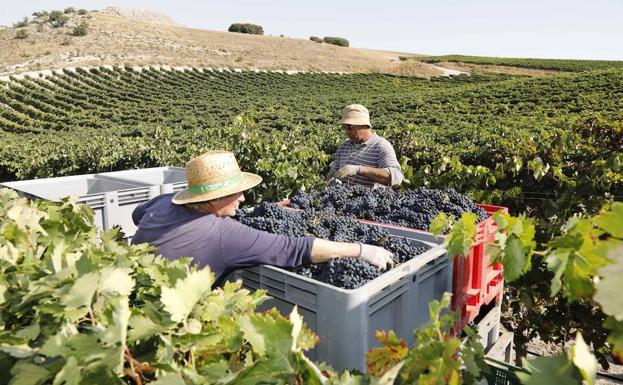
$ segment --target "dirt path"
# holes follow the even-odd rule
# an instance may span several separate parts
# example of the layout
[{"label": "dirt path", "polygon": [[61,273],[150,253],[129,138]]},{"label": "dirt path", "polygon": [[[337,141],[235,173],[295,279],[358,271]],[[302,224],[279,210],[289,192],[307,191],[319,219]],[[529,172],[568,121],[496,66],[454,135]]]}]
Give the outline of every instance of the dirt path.
[{"label": "dirt path", "polygon": [[434,68],[439,70],[443,72],[443,75],[441,76],[453,76],[457,75],[466,74],[468,75],[469,73],[467,72],[451,69],[446,68],[434,65],[433,66]]}]

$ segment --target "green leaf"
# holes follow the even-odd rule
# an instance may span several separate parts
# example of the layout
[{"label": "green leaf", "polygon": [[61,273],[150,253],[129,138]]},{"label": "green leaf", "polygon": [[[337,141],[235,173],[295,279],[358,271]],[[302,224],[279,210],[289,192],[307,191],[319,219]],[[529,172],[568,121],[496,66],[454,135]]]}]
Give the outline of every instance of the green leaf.
[{"label": "green leaf", "polygon": [[70,289],[69,292],[62,297],[62,303],[69,309],[77,309],[83,307],[90,307],[94,295],[97,289],[99,280],[99,274],[95,273],[87,273],[76,280]]},{"label": "green leaf", "polygon": [[511,282],[520,277],[526,271],[528,259],[523,246],[523,242],[517,237],[513,235],[508,238],[504,250],[505,257],[503,259],[505,281]]},{"label": "green leaf", "polygon": [[157,380],[153,382],[150,382],[151,385],[186,385],[186,383],[183,379],[180,374],[176,373],[167,373],[162,376],[159,376]]},{"label": "green leaf", "polygon": [[550,385],[554,384],[577,385],[581,385],[582,381],[578,369],[574,366],[573,362],[562,354],[546,357],[541,357],[530,360],[522,359],[523,366],[529,373],[517,372],[516,374],[523,385]]},{"label": "green leaf", "polygon": [[623,238],[623,203],[619,202],[613,202],[611,209],[604,212],[593,219],[593,222],[599,227],[610,234],[614,237],[619,238]]},{"label": "green leaf", "polygon": [[438,236],[443,233],[446,228],[451,220],[448,217],[445,213],[441,212],[432,220],[429,226],[429,230],[433,235]]},{"label": "green leaf", "polygon": [[595,287],[594,300],[600,304],[604,313],[612,316],[618,321],[623,321],[623,295],[621,295],[621,279],[623,276],[623,246],[614,245],[619,246],[612,249],[611,256],[613,263],[601,267],[598,271],[600,278]]},{"label": "green leaf", "polygon": [[251,344],[260,356],[265,356],[272,360],[278,361],[280,363],[266,363],[266,365],[288,372],[292,370],[289,360],[291,356],[293,343],[292,338],[292,324],[278,313],[275,308],[264,314],[246,315],[240,316],[240,327],[245,337]]},{"label": "green leaf", "polygon": [[608,317],[604,323],[604,327],[610,330],[607,341],[612,344],[612,351],[613,355],[617,357],[620,362],[623,362],[623,322],[615,320],[613,317]]},{"label": "green leaf", "polygon": [[154,335],[162,332],[169,329],[168,327],[161,324],[153,322],[150,318],[141,315],[137,315],[131,317],[129,321],[130,330],[128,333],[128,340],[132,342],[150,337]]},{"label": "green leaf", "polygon": [[590,385],[594,384],[597,371],[597,361],[593,354],[591,353],[580,332],[578,332],[574,344],[570,350],[570,356],[573,362],[580,372],[584,380]]},{"label": "green leaf", "polygon": [[177,281],[174,288],[170,288],[166,287],[162,288],[161,301],[164,305],[164,309],[171,315],[171,319],[175,322],[180,322],[186,319],[197,303],[202,297],[210,292],[214,280],[213,275],[207,267],[198,271],[192,272],[185,278]]},{"label": "green leaf", "polygon": [[476,223],[477,218],[476,214],[468,212],[464,212],[461,217],[452,227],[448,235],[446,236],[445,243],[448,249],[448,257],[452,258],[459,255],[467,255],[471,248],[474,237],[476,233]]},{"label": "green leaf", "polygon": [[50,377],[50,373],[45,367],[32,364],[26,361],[18,361],[11,370],[11,374],[12,376],[9,385],[40,385],[47,381]]},{"label": "green leaf", "polygon": [[372,381],[370,385],[392,385],[395,383],[400,371],[403,367],[405,363],[404,361],[398,363],[388,370],[379,378]]},{"label": "green leaf", "polygon": [[80,369],[76,360],[73,356],[70,356],[65,364],[61,370],[57,374],[54,379],[53,385],[79,385],[81,382],[81,373]]},{"label": "green leaf", "polygon": [[19,358],[24,358],[32,356],[33,352],[32,348],[30,348],[27,344],[19,345],[9,345],[4,343],[0,345],[0,350],[14,357]]},{"label": "green leaf", "polygon": [[121,268],[106,267],[101,270],[100,282],[98,288],[102,294],[113,295],[117,294],[123,296],[129,296],[131,293],[134,286],[134,280],[130,277],[131,269]]},{"label": "green leaf", "polygon": [[40,332],[40,328],[38,324],[34,324],[23,328],[15,333],[15,336],[19,338],[24,338],[28,340],[28,341],[32,341],[34,340],[39,336]]}]

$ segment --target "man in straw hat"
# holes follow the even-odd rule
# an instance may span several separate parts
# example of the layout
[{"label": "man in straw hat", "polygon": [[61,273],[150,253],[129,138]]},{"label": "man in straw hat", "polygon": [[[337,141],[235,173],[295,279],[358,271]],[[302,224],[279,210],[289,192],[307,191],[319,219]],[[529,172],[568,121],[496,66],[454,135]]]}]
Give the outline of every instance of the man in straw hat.
[{"label": "man in straw hat", "polygon": [[363,259],[378,268],[385,269],[393,263],[392,254],[383,248],[365,244],[336,242],[310,237],[293,238],[257,230],[229,218],[234,216],[239,205],[245,200],[243,191],[258,185],[262,180],[261,176],[241,171],[233,153],[225,151],[209,151],[193,159],[186,164],[188,187],[179,193],[161,195],[137,207],[132,214],[133,221],[139,228],[132,240],[134,244],[147,242],[155,246],[161,254],[170,259],[186,256],[192,257],[202,266],[209,265],[216,276],[217,285],[229,271],[237,268],[263,264],[292,267],[308,263],[326,262],[334,258],[354,257]]},{"label": "man in straw hat", "polygon": [[349,183],[356,183],[371,187],[388,186],[399,186],[402,182],[404,177],[392,146],[387,140],[381,137],[372,130],[370,122],[368,109],[361,104],[350,104],[343,109],[340,123],[348,138],[337,150],[336,159],[331,164],[327,179],[337,179]]}]

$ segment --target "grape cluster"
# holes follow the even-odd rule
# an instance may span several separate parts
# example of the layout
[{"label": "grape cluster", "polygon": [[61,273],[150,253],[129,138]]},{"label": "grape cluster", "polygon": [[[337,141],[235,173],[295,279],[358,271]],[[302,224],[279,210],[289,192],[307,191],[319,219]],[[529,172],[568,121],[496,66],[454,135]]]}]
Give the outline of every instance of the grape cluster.
[{"label": "grape cluster", "polygon": [[485,211],[468,198],[452,189],[434,189],[420,188],[401,191],[383,188],[379,189],[371,189],[365,186],[349,184],[331,185],[324,191],[299,192],[290,199],[290,207],[304,209],[320,209],[330,207],[334,209],[337,215],[351,215],[357,218],[365,219],[383,223],[393,224],[427,231],[431,222],[439,213],[460,217],[463,212],[471,212],[477,215],[480,222],[488,216]]},{"label": "grape cluster", "polygon": [[[380,246],[394,253],[394,261],[396,265],[403,263],[428,250],[428,246],[421,243],[403,238],[392,237],[387,231],[377,226],[369,225],[355,221],[351,217],[338,216],[332,207],[319,210],[293,210],[282,207],[274,203],[262,203],[249,212],[238,210],[236,218],[239,222],[259,230],[295,237],[310,236],[342,242],[358,242]],[[290,269],[297,274],[308,277],[339,287],[347,289],[354,289],[381,275],[383,271],[358,258],[339,258],[326,263],[304,265]]]}]

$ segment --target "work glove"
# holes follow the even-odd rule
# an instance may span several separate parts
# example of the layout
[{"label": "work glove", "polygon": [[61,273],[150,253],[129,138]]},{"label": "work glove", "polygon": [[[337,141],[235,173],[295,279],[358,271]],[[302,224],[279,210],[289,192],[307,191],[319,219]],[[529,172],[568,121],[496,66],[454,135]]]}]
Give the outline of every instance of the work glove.
[{"label": "work glove", "polygon": [[346,177],[351,176],[358,175],[360,172],[361,166],[359,165],[345,165],[340,168],[337,171],[333,177],[338,179],[342,179]]},{"label": "work glove", "polygon": [[360,244],[361,249],[358,257],[373,265],[380,269],[384,270],[389,267],[393,267],[394,263],[393,258],[393,254],[383,248],[376,246],[365,244]]}]

